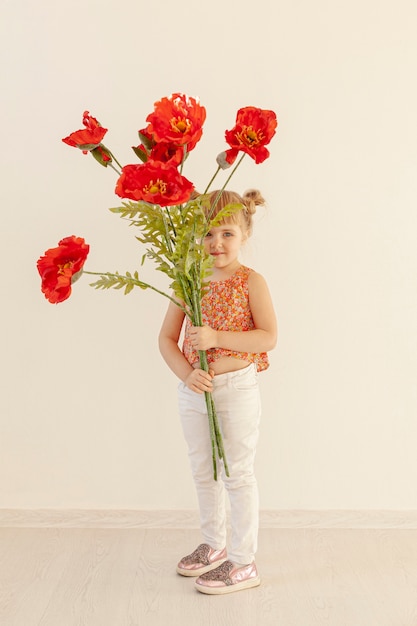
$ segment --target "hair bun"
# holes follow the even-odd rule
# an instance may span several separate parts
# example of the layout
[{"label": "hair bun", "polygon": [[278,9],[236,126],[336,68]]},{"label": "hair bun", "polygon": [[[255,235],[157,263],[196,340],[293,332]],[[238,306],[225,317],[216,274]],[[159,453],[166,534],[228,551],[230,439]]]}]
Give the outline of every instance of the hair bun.
[{"label": "hair bun", "polygon": [[253,215],[256,211],[256,207],[265,205],[265,200],[261,193],[258,189],[250,189],[244,192],[242,197],[247,210],[250,215]]}]

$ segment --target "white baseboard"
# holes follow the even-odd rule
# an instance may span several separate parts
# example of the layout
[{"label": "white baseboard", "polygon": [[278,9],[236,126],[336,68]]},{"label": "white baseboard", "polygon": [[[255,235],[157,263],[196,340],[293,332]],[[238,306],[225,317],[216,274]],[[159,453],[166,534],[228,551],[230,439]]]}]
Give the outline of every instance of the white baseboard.
[{"label": "white baseboard", "polygon": [[[191,510],[104,510],[82,509],[0,509],[0,527],[40,527],[83,528],[198,528],[198,512]],[[401,529],[417,529],[417,510],[406,511],[382,510],[261,510],[260,515],[260,528],[292,528],[296,529],[311,528],[342,528],[363,529],[368,528]]]}]

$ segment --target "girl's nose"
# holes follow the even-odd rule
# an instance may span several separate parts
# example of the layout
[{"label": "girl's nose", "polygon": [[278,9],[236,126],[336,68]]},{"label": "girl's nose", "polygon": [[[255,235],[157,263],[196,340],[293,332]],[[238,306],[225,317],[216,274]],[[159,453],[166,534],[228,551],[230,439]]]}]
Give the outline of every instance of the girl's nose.
[{"label": "girl's nose", "polygon": [[221,247],[222,243],[221,237],[214,235],[216,236],[213,236],[210,243],[211,243],[211,248],[214,249]]}]

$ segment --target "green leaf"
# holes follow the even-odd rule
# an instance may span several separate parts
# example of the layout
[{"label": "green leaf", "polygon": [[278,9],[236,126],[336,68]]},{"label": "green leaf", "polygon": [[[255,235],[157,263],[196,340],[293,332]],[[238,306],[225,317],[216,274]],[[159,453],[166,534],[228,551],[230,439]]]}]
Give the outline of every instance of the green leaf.
[{"label": "green leaf", "polygon": [[220,210],[215,217],[210,220],[209,225],[209,229],[217,226],[226,219],[238,211],[242,210],[242,205],[238,203],[230,203]]},{"label": "green leaf", "polygon": [[143,162],[147,162],[148,160],[148,154],[143,150],[138,147],[136,147],[132,146],[132,149],[138,158]]},{"label": "green leaf", "polygon": [[148,150],[151,150],[152,148],[155,144],[155,142],[139,131],[138,130],[138,135],[141,142]]}]

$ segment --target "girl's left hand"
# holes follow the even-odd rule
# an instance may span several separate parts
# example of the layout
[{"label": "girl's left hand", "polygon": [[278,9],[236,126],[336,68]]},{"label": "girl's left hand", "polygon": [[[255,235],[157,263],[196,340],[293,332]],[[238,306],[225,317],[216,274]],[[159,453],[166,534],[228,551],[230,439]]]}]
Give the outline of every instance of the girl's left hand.
[{"label": "girl's left hand", "polygon": [[191,344],[195,350],[207,350],[211,348],[216,347],[216,340],[217,332],[209,326],[205,325],[200,327],[192,327],[189,332],[190,340]]}]

